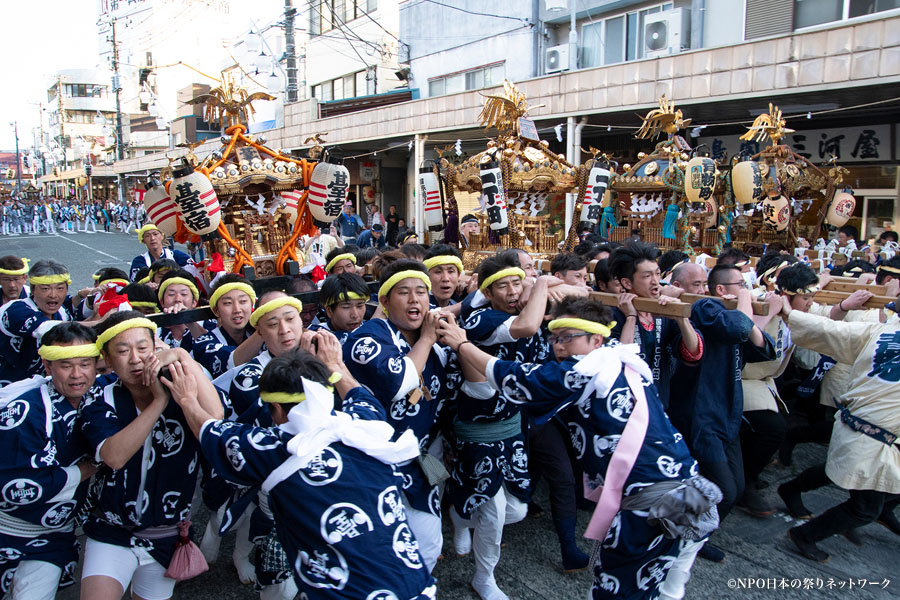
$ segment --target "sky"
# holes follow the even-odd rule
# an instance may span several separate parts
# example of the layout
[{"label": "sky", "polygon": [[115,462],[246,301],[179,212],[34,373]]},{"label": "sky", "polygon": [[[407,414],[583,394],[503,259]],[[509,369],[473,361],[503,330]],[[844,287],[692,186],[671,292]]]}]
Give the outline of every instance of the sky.
[{"label": "sky", "polygon": [[96,67],[98,60],[98,41],[96,24],[98,9],[96,0],[28,0],[4,3],[4,19],[3,44],[7,58],[4,70],[4,90],[0,97],[0,111],[6,123],[0,122],[0,151],[15,151],[15,142],[12,123],[17,121],[20,151],[33,145],[33,129],[39,126],[39,102],[46,102],[46,91],[54,72],[63,69]]}]

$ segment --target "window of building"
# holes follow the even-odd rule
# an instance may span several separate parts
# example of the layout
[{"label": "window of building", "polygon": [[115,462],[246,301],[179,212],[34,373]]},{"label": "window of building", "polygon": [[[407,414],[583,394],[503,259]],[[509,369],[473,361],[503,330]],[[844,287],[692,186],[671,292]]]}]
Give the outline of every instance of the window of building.
[{"label": "window of building", "polygon": [[799,29],[823,24],[877,13],[900,8],[900,0],[794,0],[794,28]]},{"label": "window of building", "polygon": [[377,0],[307,0],[310,7],[310,35],[318,35],[331,30],[373,11],[377,10]]},{"label": "window of building", "polygon": [[674,2],[665,2],[648,8],[606,18],[594,19],[582,26],[581,39],[581,54],[580,67],[586,68],[606,65],[643,58],[644,54],[643,33],[645,18],[649,15],[674,9]]},{"label": "window of building", "polygon": [[103,85],[87,84],[64,84],[64,92],[67,97],[103,97],[107,95],[108,87]]},{"label": "window of building", "polygon": [[500,62],[470,70],[448,74],[440,77],[429,79],[429,96],[438,96],[442,95],[494,86],[502,83],[505,72],[505,62]]},{"label": "window of building", "polygon": [[360,96],[367,95],[367,89],[366,70],[357,72],[312,86],[312,96],[322,102],[352,98]]}]

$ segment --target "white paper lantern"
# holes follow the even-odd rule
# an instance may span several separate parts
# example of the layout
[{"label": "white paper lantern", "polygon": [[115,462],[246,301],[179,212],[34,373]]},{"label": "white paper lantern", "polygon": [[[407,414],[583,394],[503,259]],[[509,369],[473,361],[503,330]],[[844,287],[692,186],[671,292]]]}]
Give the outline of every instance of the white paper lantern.
[{"label": "white paper lantern", "polygon": [[853,215],[856,205],[855,197],[846,191],[838,191],[835,194],[829,206],[826,218],[826,223],[835,227],[843,227]]},{"label": "white paper lantern", "polygon": [[327,228],[340,214],[347,197],[350,178],[349,171],[345,166],[331,162],[320,162],[315,165],[310,180],[308,202],[309,207],[317,226]]},{"label": "white paper lantern", "polygon": [[735,164],[732,170],[732,183],[733,191],[738,203],[742,204],[745,210],[750,208],[762,199],[764,193],[763,191],[764,177],[758,163],[754,161],[745,161]]},{"label": "white paper lantern", "polygon": [[185,162],[173,175],[173,179],[169,187],[169,195],[177,207],[186,228],[192,233],[199,235],[206,235],[216,231],[221,219],[221,210],[215,191],[209,178],[201,172],[195,171],[191,165]]},{"label": "white paper lantern", "polygon": [[428,167],[419,168],[418,183],[420,201],[424,203],[424,221],[426,228],[431,231],[439,231],[444,228],[443,195],[440,183],[432,168]]},{"label": "white paper lantern", "polygon": [[166,236],[174,235],[177,230],[177,226],[178,212],[177,207],[168,194],[163,184],[156,180],[151,179],[147,184],[147,190],[143,197],[143,204],[148,217],[159,229]]},{"label": "white paper lantern", "polygon": [[715,161],[708,157],[694,157],[687,163],[684,186],[686,195],[693,208],[702,208],[706,201],[712,198],[716,183],[717,173]]},{"label": "white paper lantern", "polygon": [[763,201],[762,208],[763,220],[766,225],[773,228],[777,231],[784,231],[787,227],[790,221],[790,203],[782,194],[776,197],[769,196]]},{"label": "white paper lantern", "polygon": [[508,222],[507,205],[501,170],[498,162],[490,161],[481,164],[480,174],[482,183],[482,191],[491,230],[495,231],[500,235],[506,235],[508,231]]},{"label": "white paper lantern", "polygon": [[590,171],[588,179],[587,188],[585,192],[580,221],[582,229],[589,229],[593,230],[599,222],[602,210],[602,202],[607,191],[610,177],[609,163],[605,161],[595,161]]},{"label": "white paper lantern", "polygon": [[283,191],[281,195],[284,201],[281,207],[283,213],[287,215],[289,224],[293,226],[297,219],[299,201],[302,196],[302,192],[297,190]]}]

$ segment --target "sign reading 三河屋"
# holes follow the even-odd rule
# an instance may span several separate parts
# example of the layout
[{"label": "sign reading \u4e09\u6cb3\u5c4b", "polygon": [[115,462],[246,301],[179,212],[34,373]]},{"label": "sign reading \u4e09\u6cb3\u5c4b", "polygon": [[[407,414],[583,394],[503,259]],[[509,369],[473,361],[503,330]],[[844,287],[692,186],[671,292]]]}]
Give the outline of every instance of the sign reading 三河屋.
[{"label": "sign reading \u4e09\u6cb3\u5c4b", "polygon": [[[894,159],[891,144],[891,125],[880,125],[797,131],[787,136],[785,142],[792,147],[794,151],[815,163],[824,162],[834,157],[842,164],[858,162],[874,162]],[[739,134],[726,136],[705,136],[698,138],[696,145],[705,144],[710,150],[711,157],[719,161],[741,153],[752,155],[758,153],[767,146],[768,142],[747,141],[739,139]]]}]

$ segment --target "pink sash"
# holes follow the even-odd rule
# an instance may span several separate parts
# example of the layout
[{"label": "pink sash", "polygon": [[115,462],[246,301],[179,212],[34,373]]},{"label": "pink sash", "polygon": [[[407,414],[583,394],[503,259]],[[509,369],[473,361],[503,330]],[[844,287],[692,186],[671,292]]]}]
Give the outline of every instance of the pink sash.
[{"label": "pink sash", "polygon": [[607,468],[603,486],[593,490],[588,489],[586,475],[584,493],[586,498],[598,503],[586,530],[584,537],[602,542],[605,538],[615,516],[619,511],[623,495],[624,484],[633,468],[644,441],[649,421],[649,412],[642,381],[638,373],[626,364],[625,376],[631,390],[634,403],[634,407]]}]

